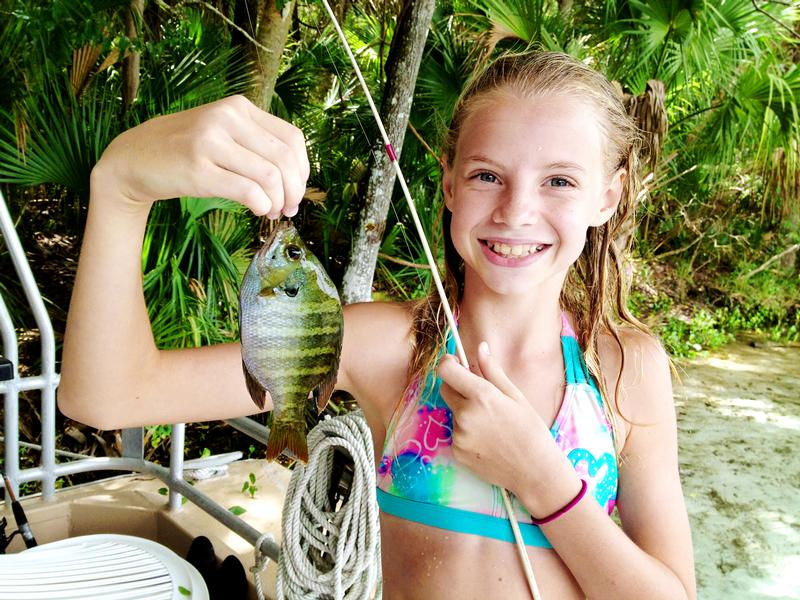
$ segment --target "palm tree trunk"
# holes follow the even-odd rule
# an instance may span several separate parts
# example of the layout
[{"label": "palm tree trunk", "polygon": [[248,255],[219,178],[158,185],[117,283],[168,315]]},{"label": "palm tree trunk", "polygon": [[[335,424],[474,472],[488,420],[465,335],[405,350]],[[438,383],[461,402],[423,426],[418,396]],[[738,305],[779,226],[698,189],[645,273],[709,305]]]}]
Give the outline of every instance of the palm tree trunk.
[{"label": "palm tree trunk", "polygon": [[251,45],[251,54],[257,65],[254,83],[247,95],[254,104],[265,110],[269,110],[279,70],[281,56],[287,40],[294,4],[294,0],[284,2],[282,10],[279,10],[276,0],[266,0],[261,5],[258,17],[258,29],[256,39],[260,46]]},{"label": "palm tree trunk", "polygon": [[[387,80],[380,111],[389,137],[399,160],[408,123],[415,85],[435,5],[435,0],[407,0],[399,17],[386,67]],[[349,262],[343,278],[342,300],[347,304],[371,299],[372,284],[378,252],[385,228],[387,214],[396,177],[394,168],[385,153],[379,150],[372,153],[371,168],[364,208],[360,214],[358,227],[355,231]]]},{"label": "palm tree trunk", "polygon": [[[140,79],[140,52],[136,51],[131,51],[123,60],[122,74],[124,83],[123,90],[123,113],[127,112],[128,108],[132,105],[137,95]],[[142,17],[144,10],[144,0],[131,0],[129,10],[126,16],[126,33],[128,38],[132,40],[136,39],[142,22]]]}]

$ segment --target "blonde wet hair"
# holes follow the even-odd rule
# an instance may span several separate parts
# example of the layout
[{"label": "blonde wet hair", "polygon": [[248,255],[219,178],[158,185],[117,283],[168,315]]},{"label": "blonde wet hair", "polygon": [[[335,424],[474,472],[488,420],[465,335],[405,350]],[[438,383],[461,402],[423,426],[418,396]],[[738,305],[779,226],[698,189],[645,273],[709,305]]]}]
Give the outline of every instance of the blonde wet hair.
[{"label": "blonde wet hair", "polygon": [[[605,168],[608,179],[621,168],[626,171],[620,202],[614,215],[604,225],[589,228],[584,250],[568,272],[560,296],[560,306],[571,315],[587,367],[597,382],[605,411],[612,426],[618,456],[621,449],[616,415],[620,415],[618,403],[625,352],[620,336],[622,327],[631,327],[649,335],[650,331],[628,311],[627,302],[630,280],[624,262],[632,241],[636,202],[641,188],[638,155],[642,140],[636,125],[627,113],[621,97],[605,76],[577,60],[563,53],[537,51],[501,56],[471,78],[456,104],[443,147],[444,160],[452,166],[461,129],[466,119],[480,107],[492,102],[500,94],[510,94],[523,99],[564,94],[585,103],[596,111],[601,134],[605,141]],[[414,349],[408,371],[409,384],[434,367],[444,343],[447,325],[438,294],[433,286],[428,295],[413,304]],[[445,259],[444,286],[451,308],[459,305],[464,289],[464,263],[453,245],[450,235],[451,212],[442,204],[440,216]],[[614,390],[614,411],[601,373],[597,347],[598,336],[607,332],[616,341],[621,353],[621,363]],[[623,248],[619,242],[622,232],[625,239]]]}]

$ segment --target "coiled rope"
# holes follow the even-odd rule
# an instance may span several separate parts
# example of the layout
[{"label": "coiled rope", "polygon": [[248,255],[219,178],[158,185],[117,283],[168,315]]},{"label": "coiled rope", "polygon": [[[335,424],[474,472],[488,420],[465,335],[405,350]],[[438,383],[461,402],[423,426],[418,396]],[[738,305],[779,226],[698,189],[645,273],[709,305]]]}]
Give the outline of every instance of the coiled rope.
[{"label": "coiled rope", "polygon": [[[276,587],[278,600],[314,599],[359,600],[381,597],[380,536],[373,452],[371,433],[360,410],[332,418],[327,416],[308,435],[309,459],[307,466],[298,463],[291,477],[283,507],[282,520],[283,539],[278,568]],[[336,451],[347,453],[353,460],[354,470],[349,496],[338,508],[330,505],[329,494],[332,467]]]}]

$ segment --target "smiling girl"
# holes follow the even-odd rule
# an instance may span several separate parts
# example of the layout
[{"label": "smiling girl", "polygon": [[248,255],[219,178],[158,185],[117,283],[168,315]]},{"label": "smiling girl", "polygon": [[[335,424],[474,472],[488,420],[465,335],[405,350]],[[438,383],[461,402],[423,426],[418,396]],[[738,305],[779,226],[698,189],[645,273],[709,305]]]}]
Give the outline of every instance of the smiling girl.
[{"label": "smiling girl", "polygon": [[[497,486],[508,489],[543,598],[695,598],[691,537],[678,474],[676,428],[668,359],[661,345],[625,309],[626,279],[616,238],[629,227],[640,186],[637,170],[638,135],[614,89],[603,76],[570,57],[554,52],[501,57],[471,81],[456,107],[445,149],[443,216],[447,290],[470,367],[459,365],[437,294],[413,303],[362,303],[344,307],[345,335],[336,387],[356,396],[372,432],[377,464],[385,598],[529,598],[529,593]],[[111,144],[93,171],[89,217],[65,340],[60,406],[71,417],[103,428],[225,418],[254,412],[242,375],[239,343],[165,352],[155,348],[143,300],[139,254],[148,211],[154,200],[180,195],[229,197],[272,217],[295,214],[309,170],[304,148],[296,130],[237,97],[148,122],[123,134]],[[616,506],[621,528],[610,518]]]}]

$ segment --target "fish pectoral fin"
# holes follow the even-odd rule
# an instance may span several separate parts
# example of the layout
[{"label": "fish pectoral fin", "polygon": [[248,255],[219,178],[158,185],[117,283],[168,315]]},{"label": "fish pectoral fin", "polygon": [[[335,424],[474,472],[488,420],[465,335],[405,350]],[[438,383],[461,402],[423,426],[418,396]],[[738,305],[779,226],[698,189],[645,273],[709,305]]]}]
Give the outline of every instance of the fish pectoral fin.
[{"label": "fish pectoral fin", "polygon": [[249,372],[243,359],[242,366],[245,378],[246,387],[252,399],[258,408],[263,411],[266,403],[266,392]]},{"label": "fish pectoral fin", "polygon": [[314,392],[318,414],[322,412],[327,404],[335,388],[337,374],[337,370],[333,369],[331,373],[326,380],[323,381]]}]

